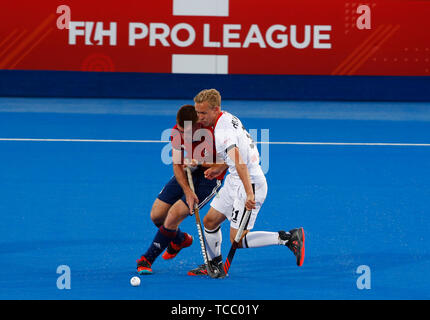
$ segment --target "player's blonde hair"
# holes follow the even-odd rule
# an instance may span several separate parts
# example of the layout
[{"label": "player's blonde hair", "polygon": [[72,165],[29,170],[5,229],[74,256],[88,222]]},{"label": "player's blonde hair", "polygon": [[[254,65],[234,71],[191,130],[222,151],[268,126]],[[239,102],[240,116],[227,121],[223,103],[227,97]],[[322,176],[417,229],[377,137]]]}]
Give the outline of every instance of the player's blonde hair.
[{"label": "player's blonde hair", "polygon": [[221,106],[221,96],[219,92],[215,89],[206,89],[201,91],[195,96],[194,101],[195,103],[199,103],[208,102],[212,109],[218,106]]}]

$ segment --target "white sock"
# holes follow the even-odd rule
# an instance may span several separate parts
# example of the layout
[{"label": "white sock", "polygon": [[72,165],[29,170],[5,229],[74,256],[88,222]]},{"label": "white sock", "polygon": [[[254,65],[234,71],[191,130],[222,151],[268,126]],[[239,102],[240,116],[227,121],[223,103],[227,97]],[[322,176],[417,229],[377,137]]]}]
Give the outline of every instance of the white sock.
[{"label": "white sock", "polygon": [[210,260],[221,255],[221,254],[222,232],[220,227],[216,228],[218,229],[212,230],[207,230],[205,227],[204,231],[205,235],[208,258]]},{"label": "white sock", "polygon": [[284,241],[279,238],[279,234],[280,233],[276,232],[254,231],[256,232],[249,232],[242,240],[242,247],[245,248],[252,248],[263,247],[273,245],[279,245],[284,244],[288,241]]}]

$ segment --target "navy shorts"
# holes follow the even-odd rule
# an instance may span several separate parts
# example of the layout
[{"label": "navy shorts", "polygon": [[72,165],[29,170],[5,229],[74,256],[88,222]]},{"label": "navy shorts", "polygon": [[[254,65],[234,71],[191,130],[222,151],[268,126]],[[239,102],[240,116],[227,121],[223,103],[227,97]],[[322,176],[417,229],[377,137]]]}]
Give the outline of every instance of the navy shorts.
[{"label": "navy shorts", "polygon": [[[204,177],[204,169],[199,168],[192,173],[195,192],[199,200],[198,208],[200,209],[212,199],[217,193],[221,186],[221,181],[217,179],[209,180]],[[162,201],[172,205],[180,199],[186,204],[186,198],[181,187],[174,176],[173,176],[165,186],[159,194],[157,198]]]}]

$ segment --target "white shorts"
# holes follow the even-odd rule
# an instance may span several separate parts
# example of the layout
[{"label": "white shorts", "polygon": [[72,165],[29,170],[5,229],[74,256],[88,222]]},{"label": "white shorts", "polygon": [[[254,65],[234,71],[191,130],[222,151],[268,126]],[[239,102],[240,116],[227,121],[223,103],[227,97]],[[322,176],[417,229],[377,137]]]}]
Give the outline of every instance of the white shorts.
[{"label": "white shorts", "polygon": [[[225,215],[230,222],[230,226],[235,229],[239,229],[239,226],[246,210],[245,206],[246,198],[246,193],[243,185],[240,179],[232,179],[232,175],[228,175],[225,180],[223,186],[211,202],[211,207],[212,207],[219,212]],[[267,195],[267,183],[264,176],[258,181],[254,183],[255,189],[255,194],[256,208],[252,210],[248,224],[246,228],[247,230],[251,230],[254,226],[257,216],[264,202]]]}]

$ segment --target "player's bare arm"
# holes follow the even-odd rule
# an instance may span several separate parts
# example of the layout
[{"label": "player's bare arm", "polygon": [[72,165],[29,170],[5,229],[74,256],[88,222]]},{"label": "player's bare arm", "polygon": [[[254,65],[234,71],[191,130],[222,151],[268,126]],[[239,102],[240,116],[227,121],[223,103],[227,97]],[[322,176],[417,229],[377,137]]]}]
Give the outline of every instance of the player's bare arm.
[{"label": "player's bare arm", "polygon": [[228,165],[224,163],[220,164],[219,163],[209,164],[206,163],[202,165],[207,168],[204,173],[206,179],[207,179],[211,180],[216,178],[226,170],[228,169]]},{"label": "player's bare arm", "polygon": [[183,165],[184,169],[188,166],[191,167],[196,167],[199,165],[204,168],[207,168],[204,173],[206,179],[212,180],[216,178],[221,175],[224,171],[228,169],[228,165],[224,162],[220,163],[203,162],[199,162],[195,159],[190,159],[192,160],[185,159],[185,164]]},{"label": "player's bare arm", "polygon": [[175,176],[178,183],[181,187],[185,194],[187,203],[190,209],[190,214],[192,214],[192,208],[194,208],[194,204],[199,202],[197,195],[192,191],[188,183],[187,175],[185,174],[183,165],[180,162],[181,155],[181,151],[172,148],[173,167],[173,171]]}]

